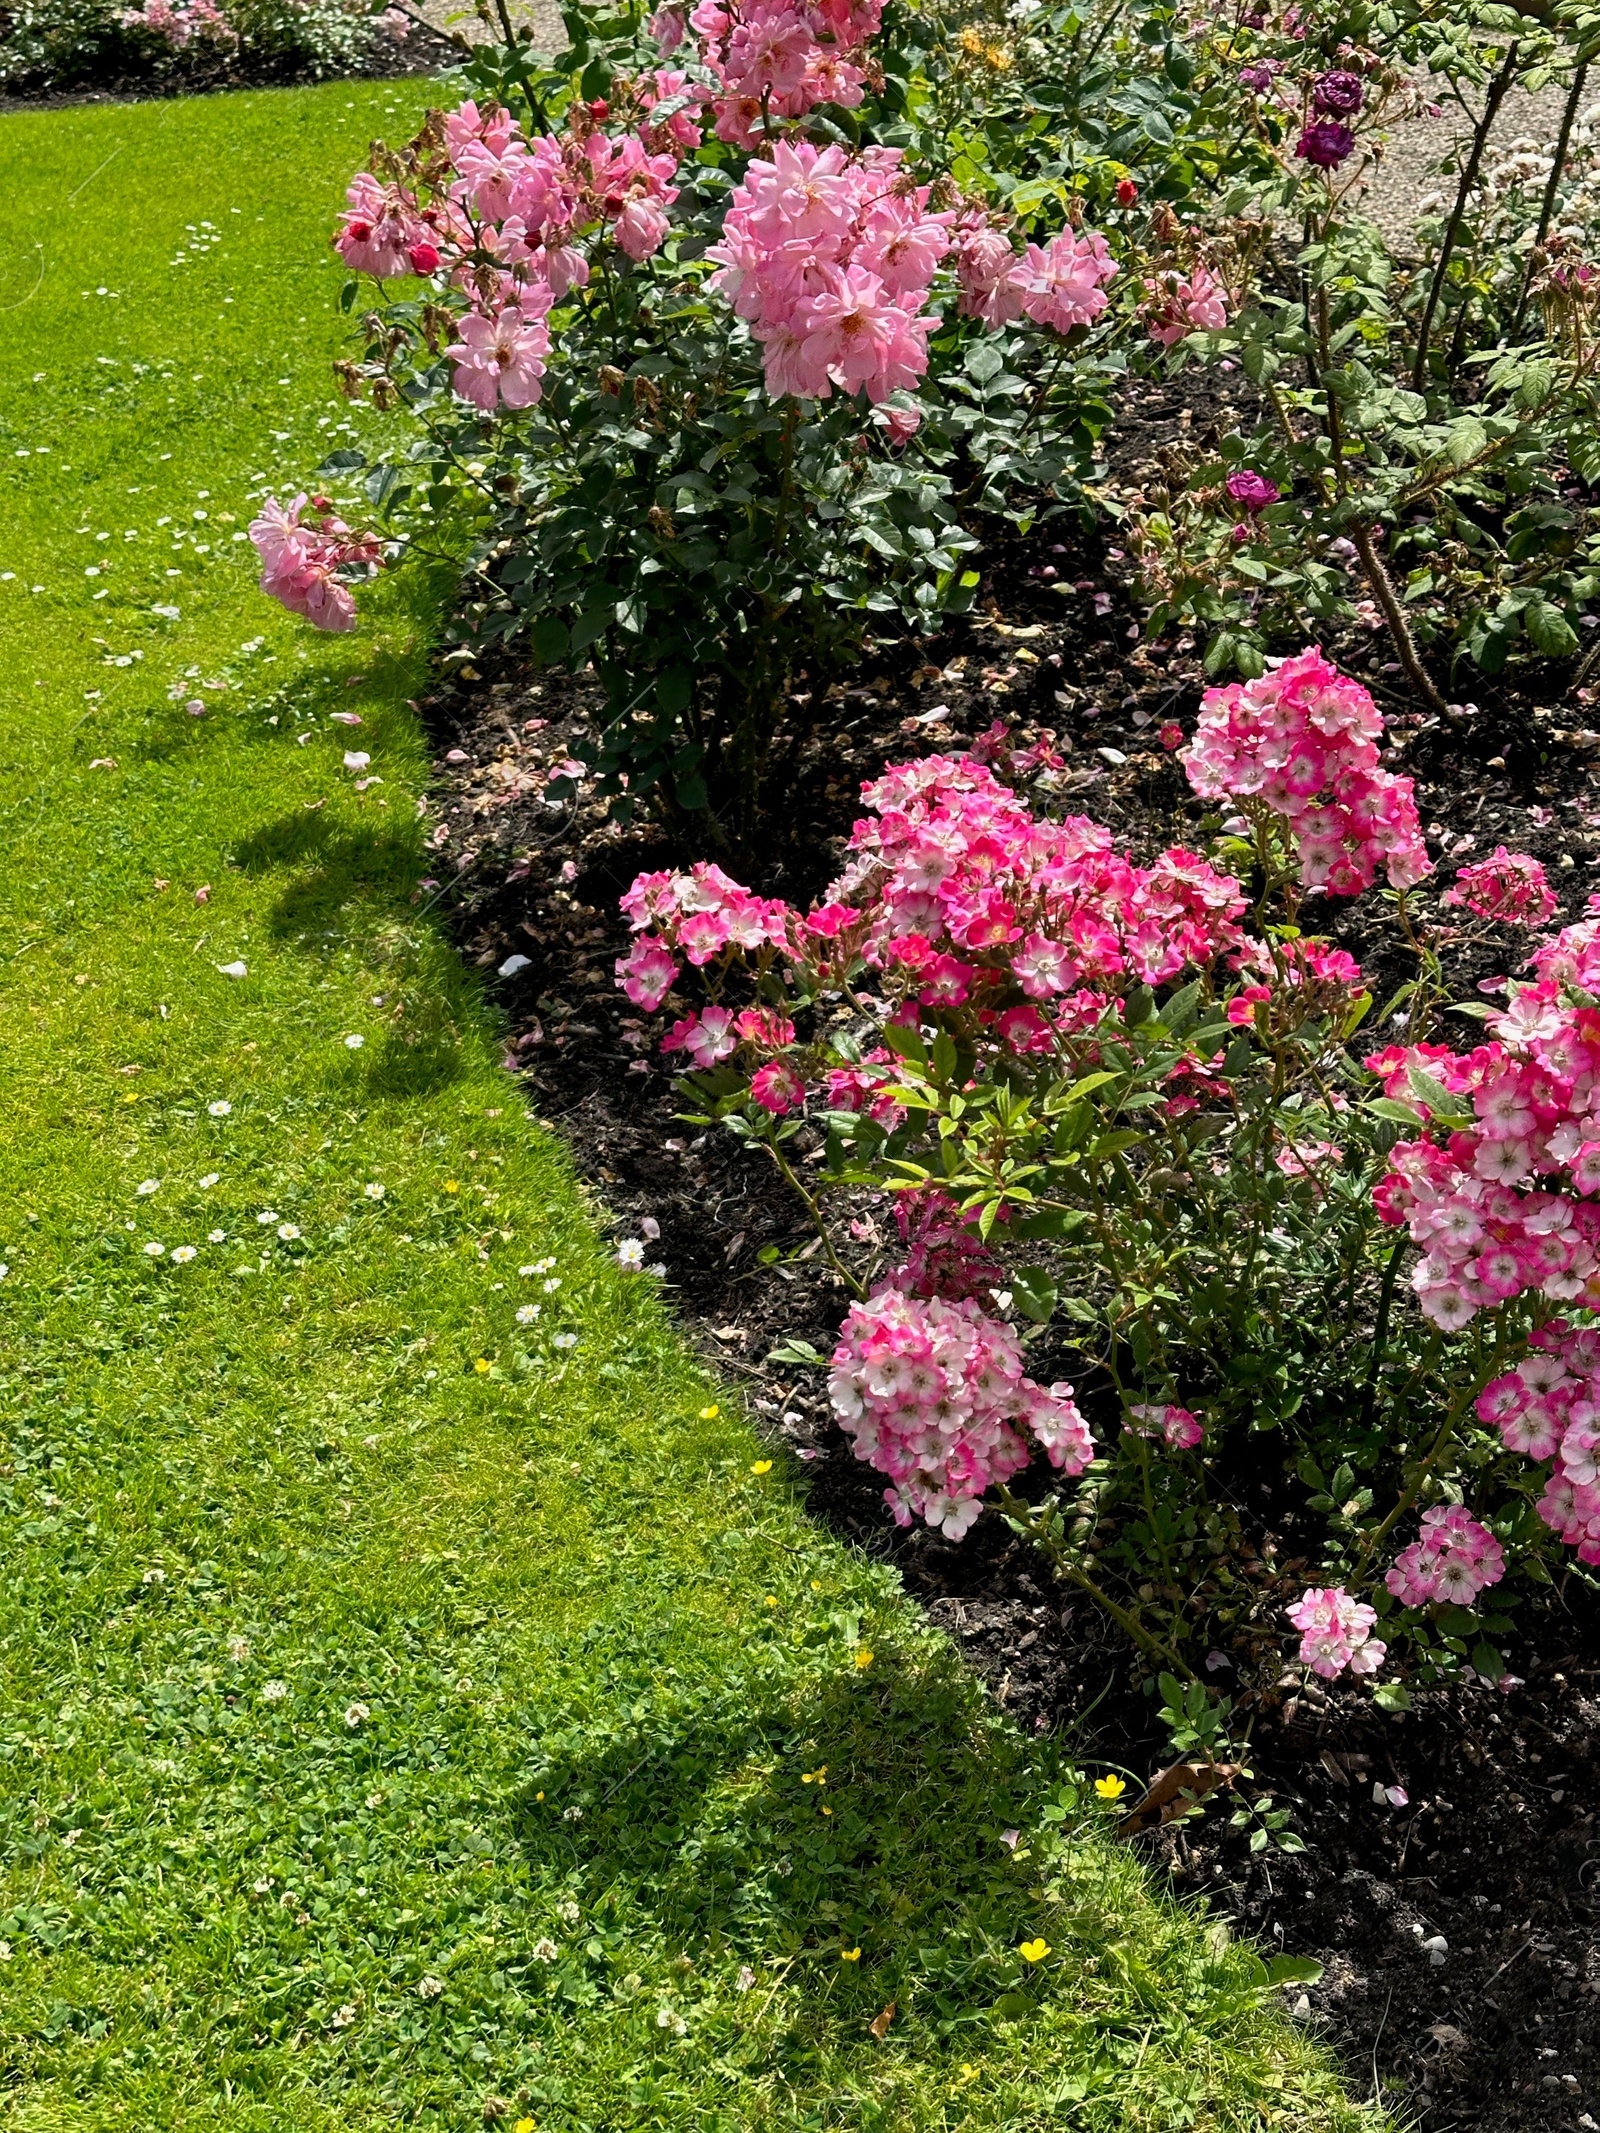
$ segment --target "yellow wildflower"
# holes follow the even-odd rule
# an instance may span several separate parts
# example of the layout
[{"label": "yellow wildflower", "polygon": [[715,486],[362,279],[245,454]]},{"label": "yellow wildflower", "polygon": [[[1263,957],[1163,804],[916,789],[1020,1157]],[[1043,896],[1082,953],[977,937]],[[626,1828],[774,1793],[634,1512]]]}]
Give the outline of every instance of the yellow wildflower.
[{"label": "yellow wildflower", "polygon": [[1037,1963],[1046,1957],[1050,1951],[1049,1943],[1040,1938],[1022,1943],[1019,1951],[1025,1960],[1031,1963]]},{"label": "yellow wildflower", "polygon": [[841,1961],[848,1962],[855,1962],[859,1961],[862,1949],[858,1946],[853,1949],[841,1949],[840,1954]]},{"label": "yellow wildflower", "polygon": [[1113,1802],[1120,1798],[1127,1789],[1125,1781],[1119,1776],[1112,1774],[1096,1780],[1094,1789],[1097,1795],[1108,1802]]}]

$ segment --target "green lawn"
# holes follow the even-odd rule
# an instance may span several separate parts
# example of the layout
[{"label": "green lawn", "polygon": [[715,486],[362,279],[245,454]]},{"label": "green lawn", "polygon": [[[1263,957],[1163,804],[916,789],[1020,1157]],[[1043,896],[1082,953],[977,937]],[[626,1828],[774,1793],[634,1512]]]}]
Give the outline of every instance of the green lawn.
[{"label": "green lawn", "polygon": [[[353,640],[318,640],[257,596],[241,530],[262,487],[304,478],[353,417],[329,391],[341,329],[325,231],[370,133],[400,130],[424,101],[413,83],[0,118],[11,237],[0,271],[0,1048],[4,1077],[0,1203],[0,2127],[170,2129],[587,2128],[1289,2128],[1326,2133],[1370,2123],[1251,1981],[1252,1961],[1150,1894],[1134,1861],[1085,1827],[1066,1774],[1008,1729],[894,1584],[808,1525],[796,1484],[691,1362],[644,1277],[621,1274],[564,1160],[497,1067],[493,1023],[426,909],[425,743],[405,700],[422,686],[423,584],[385,584]],[[341,761],[351,745],[373,757],[365,790]]]}]

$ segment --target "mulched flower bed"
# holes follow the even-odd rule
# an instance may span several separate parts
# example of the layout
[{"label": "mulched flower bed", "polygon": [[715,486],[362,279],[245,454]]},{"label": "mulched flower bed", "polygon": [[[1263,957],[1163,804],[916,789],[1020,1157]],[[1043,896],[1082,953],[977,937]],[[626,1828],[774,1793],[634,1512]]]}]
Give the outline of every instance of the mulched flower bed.
[{"label": "mulched flower bed", "polygon": [[[690,1333],[721,1369],[745,1382],[754,1411],[806,1466],[815,1514],[896,1569],[1021,1725],[1064,1732],[1084,1758],[1142,1776],[1162,1760],[1162,1740],[1119,1633],[1084,1600],[1064,1597],[1039,1556],[990,1518],[959,1544],[890,1523],[879,1478],[855,1462],[831,1418],[818,1372],[768,1360],[774,1347],[797,1336],[828,1353],[846,1298],[817,1252],[803,1211],[760,1154],[678,1118],[682,1105],[643,1021],[614,985],[612,963],[629,938],[615,899],[638,871],[682,859],[649,824],[619,831],[593,803],[549,798],[551,770],[566,760],[590,685],[563,675],[482,674],[458,665],[422,706],[437,741],[432,870],[416,897],[445,899],[467,956],[497,980],[508,1026],[506,1065],[523,1076],[532,1111],[559,1130],[625,1236],[642,1236]],[[1420,1692],[1409,1714],[1384,1716],[1362,1690],[1326,1688],[1290,1671],[1250,1742],[1255,1785],[1291,1808],[1306,1851],[1253,1853],[1220,1813],[1140,1839],[1184,1893],[1201,1894],[1264,1944],[1324,1961],[1323,1982],[1290,2000],[1326,2022],[1360,2092],[1380,2079],[1432,2133],[1562,2133],[1600,2125],[1600,1607],[1570,1576],[1528,1646],[1512,1649],[1520,1685]],[[1156,730],[1171,717],[1191,725],[1203,681],[1191,641],[1144,642],[1114,545],[1064,519],[991,556],[980,611],[929,646],[868,656],[860,679],[833,692],[829,731],[803,748],[749,886],[803,902],[830,879],[863,782],[890,760],[964,744],[1001,718],[1022,742],[1055,732],[1060,806],[1097,817],[1151,851],[1190,831],[1200,811]],[[1442,872],[1503,842],[1542,858],[1571,918],[1581,910],[1600,851],[1599,740],[1583,703],[1549,710],[1484,685],[1465,739],[1409,710],[1382,638],[1329,649],[1378,693]],[[1164,452],[1190,453],[1227,410],[1201,408],[1153,395],[1118,438],[1120,478],[1158,480]],[[1401,967],[1359,908],[1322,919],[1363,959],[1380,993]],[[1514,966],[1520,944],[1503,934],[1462,950],[1452,975],[1459,993]]]}]

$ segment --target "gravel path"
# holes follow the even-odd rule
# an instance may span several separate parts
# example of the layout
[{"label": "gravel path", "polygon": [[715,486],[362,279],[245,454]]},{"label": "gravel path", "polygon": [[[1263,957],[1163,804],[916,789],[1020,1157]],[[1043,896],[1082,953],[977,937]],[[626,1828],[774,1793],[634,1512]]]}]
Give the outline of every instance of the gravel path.
[{"label": "gravel path", "polygon": [[[1467,120],[1456,106],[1448,102],[1440,118],[1421,117],[1394,128],[1382,161],[1367,183],[1364,207],[1393,245],[1407,245],[1421,199],[1441,191],[1453,191],[1471,134]],[[1545,148],[1554,147],[1568,90],[1563,84],[1553,84],[1533,94],[1515,92],[1506,98],[1491,133],[1486,161],[1520,138],[1531,138]],[[1592,84],[1596,101],[1600,101],[1599,77]],[[1439,171],[1446,158],[1450,165],[1447,175]]]}]

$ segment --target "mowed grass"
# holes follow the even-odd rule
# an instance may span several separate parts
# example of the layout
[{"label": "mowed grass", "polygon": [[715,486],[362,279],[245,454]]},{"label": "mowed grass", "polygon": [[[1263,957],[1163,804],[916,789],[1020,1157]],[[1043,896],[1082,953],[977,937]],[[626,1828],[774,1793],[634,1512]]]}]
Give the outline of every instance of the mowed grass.
[{"label": "mowed grass", "polygon": [[401,131],[426,100],[414,83],[0,118],[11,240],[0,270],[0,1262],[0,2124],[16,2133],[395,2128],[798,2128],[1351,2129],[1371,2123],[1261,1989],[1254,1959],[1156,1897],[1045,1747],[1020,1741],[895,1585],[807,1523],[797,1485],[687,1356],[647,1277],[623,1274],[560,1153],[499,1069],[493,1022],[430,915],[420,691],[429,589],[420,577],[378,587],[355,639],[321,641],[258,598],[242,529],[267,481],[292,489],[354,420],[329,391],[342,331],[325,231],[369,134]]}]

